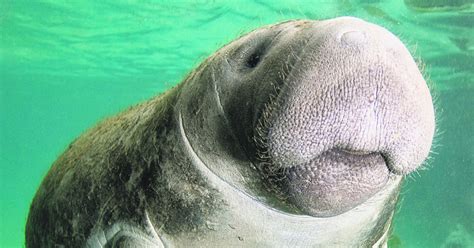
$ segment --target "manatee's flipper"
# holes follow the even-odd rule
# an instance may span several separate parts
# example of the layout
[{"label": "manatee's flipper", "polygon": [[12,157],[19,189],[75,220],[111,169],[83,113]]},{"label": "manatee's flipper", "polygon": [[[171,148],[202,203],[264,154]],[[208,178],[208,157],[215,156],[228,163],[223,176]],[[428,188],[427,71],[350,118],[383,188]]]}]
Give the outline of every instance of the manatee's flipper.
[{"label": "manatee's flipper", "polygon": [[155,230],[149,219],[147,212],[146,214],[147,230],[145,231],[138,227],[133,226],[129,224],[120,222],[116,223],[109,227],[95,231],[92,236],[88,239],[85,248],[133,248],[137,247],[158,248],[164,248],[165,246]]}]

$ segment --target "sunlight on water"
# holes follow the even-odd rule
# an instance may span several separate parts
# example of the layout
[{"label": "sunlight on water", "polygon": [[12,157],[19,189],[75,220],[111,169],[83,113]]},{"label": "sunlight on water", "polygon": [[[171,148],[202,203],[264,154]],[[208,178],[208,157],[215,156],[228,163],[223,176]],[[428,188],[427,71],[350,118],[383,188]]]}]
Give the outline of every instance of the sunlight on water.
[{"label": "sunlight on water", "polygon": [[75,137],[102,118],[166,90],[178,83],[192,68],[218,48],[246,32],[258,27],[289,19],[322,19],[346,15],[357,16],[386,27],[401,38],[417,59],[433,89],[438,112],[438,135],[433,153],[426,170],[410,177],[402,190],[402,199],[396,216],[391,247],[438,247],[444,244],[453,247],[474,247],[474,188],[473,183],[474,145],[474,8],[471,0],[446,1],[438,0],[391,0],[292,2],[257,1],[253,2],[233,1],[222,3],[211,1],[196,1],[135,4],[111,1],[71,3],[67,1],[7,1],[0,1],[0,182],[1,186],[0,247],[18,247],[24,244],[24,227],[30,202],[41,180],[55,159]]}]

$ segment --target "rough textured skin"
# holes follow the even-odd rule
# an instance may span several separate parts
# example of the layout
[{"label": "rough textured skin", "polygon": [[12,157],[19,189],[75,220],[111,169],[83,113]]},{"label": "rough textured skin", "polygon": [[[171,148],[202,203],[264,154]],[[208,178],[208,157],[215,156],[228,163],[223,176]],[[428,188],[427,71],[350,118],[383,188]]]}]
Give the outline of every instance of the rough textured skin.
[{"label": "rough textured skin", "polygon": [[358,19],[347,17],[321,21],[291,21],[258,29],[225,46],[205,61],[179,85],[168,92],[104,121],[78,138],[54,164],[39,189],[32,204],[26,230],[27,247],[109,247],[164,246],[191,247],[255,246],[262,247],[355,246],[384,246],[397,199],[402,176],[416,169],[428,155],[434,131],[434,115],[430,94],[416,64],[402,43],[385,29]]}]

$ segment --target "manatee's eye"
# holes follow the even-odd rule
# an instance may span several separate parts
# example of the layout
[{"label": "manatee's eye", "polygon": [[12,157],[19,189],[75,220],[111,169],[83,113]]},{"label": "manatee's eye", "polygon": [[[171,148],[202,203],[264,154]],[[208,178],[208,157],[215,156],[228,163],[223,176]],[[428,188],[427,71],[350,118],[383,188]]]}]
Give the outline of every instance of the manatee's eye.
[{"label": "manatee's eye", "polygon": [[269,41],[265,41],[250,49],[246,52],[245,61],[245,67],[252,69],[258,66],[258,65],[262,60],[269,46]]},{"label": "manatee's eye", "polygon": [[257,66],[261,59],[262,54],[258,51],[254,53],[247,59],[246,64],[246,66],[249,68],[255,68]]}]

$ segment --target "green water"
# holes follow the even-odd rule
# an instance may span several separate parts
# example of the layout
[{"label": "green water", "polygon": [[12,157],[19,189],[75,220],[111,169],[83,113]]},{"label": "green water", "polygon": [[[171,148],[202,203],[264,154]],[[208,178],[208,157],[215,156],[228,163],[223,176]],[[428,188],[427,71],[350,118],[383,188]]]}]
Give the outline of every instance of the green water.
[{"label": "green water", "polygon": [[24,228],[30,202],[41,180],[54,160],[75,137],[102,118],[166,90],[180,81],[189,70],[218,48],[243,33],[263,25],[294,18],[322,19],[345,15],[357,16],[386,27],[399,36],[414,54],[426,64],[425,70],[437,99],[438,131],[433,154],[425,170],[408,178],[402,190],[402,199],[395,218],[393,247],[439,247],[449,241],[460,246],[451,247],[474,247],[474,171],[474,9],[472,1],[437,1],[391,0],[294,2],[257,1],[253,2],[233,1],[229,2],[201,1],[146,3],[134,3],[111,1],[103,4],[65,1],[0,1],[0,228],[0,247],[22,247],[24,242]]}]

